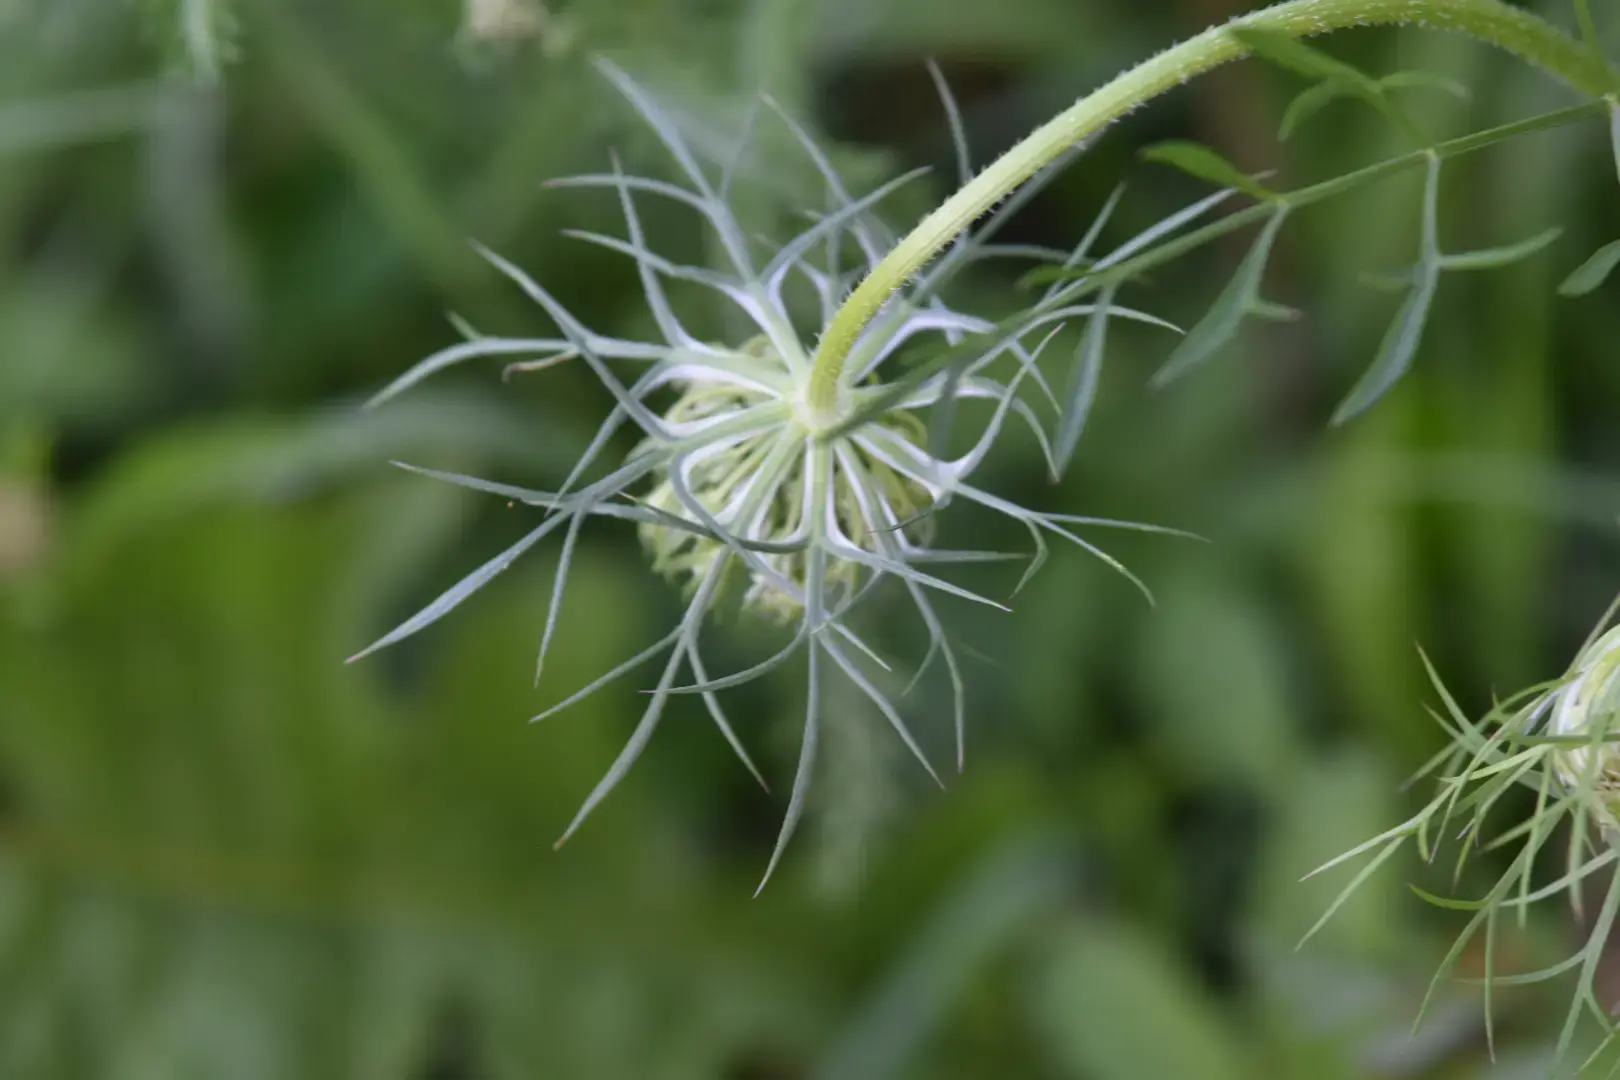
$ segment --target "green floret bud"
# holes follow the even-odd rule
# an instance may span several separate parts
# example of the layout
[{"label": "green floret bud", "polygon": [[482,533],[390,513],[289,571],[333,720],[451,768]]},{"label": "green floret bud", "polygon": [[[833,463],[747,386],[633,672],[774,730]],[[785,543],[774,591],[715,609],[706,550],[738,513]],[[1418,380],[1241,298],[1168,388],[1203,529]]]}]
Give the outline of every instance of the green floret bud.
[{"label": "green floret bud", "polygon": [[[797,594],[733,559],[728,571],[748,575],[740,606],[777,622],[790,623],[803,615],[803,592],[808,586],[810,524],[818,510],[806,476],[816,434],[794,413],[780,425],[730,440],[721,439],[695,453],[683,474],[690,497],[737,539],[755,544],[800,546],[793,550],[762,553],[758,558],[798,590]],[[910,542],[925,546],[932,534],[933,496],[919,483],[866,453],[847,437],[834,441],[842,456],[821,507],[830,502],[838,532],[865,552],[880,551],[868,510],[861,505],[863,492],[884,504],[884,519],[894,521]],[[645,522],[637,530],[656,570],[691,593],[729,549],[722,539],[669,525]],[[767,392],[732,383],[694,379],[678,383],[680,394],[662,418],[673,428],[721,419],[774,400]],[[658,468],[644,503],[667,514],[691,520],[690,508],[670,476],[673,461]],[[892,432],[920,450],[926,445],[926,427],[908,410],[893,410],[874,417],[868,426]],[[855,561],[829,558],[823,586],[847,593],[857,588],[869,570]],[[758,358],[765,370],[787,370],[763,336],[746,344],[738,353]]]}]

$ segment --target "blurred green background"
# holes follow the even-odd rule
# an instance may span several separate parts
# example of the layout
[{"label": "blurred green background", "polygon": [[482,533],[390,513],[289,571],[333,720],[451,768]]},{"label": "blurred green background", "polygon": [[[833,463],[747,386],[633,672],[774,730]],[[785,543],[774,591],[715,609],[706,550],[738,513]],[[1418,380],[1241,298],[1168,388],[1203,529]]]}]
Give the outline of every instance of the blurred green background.
[{"label": "blurred green background", "polygon": [[[1052,486],[1029,440],[1005,439],[984,485],[1046,509],[1135,518],[1201,532],[1212,545],[1128,536],[1110,546],[1157,589],[1156,609],[1082,552],[1059,551],[1011,616],[946,604],[951,632],[972,650],[968,769],[937,792],[858,696],[838,690],[814,807],[776,880],[754,901],[796,754],[802,683],[792,669],[727,699],[777,793],[760,793],[688,698],[629,779],[562,853],[549,847],[626,737],[644,699],[634,678],[535,728],[524,722],[654,638],[679,609],[624,527],[587,529],[546,680],[531,686],[556,546],[537,551],[427,634],[353,668],[341,661],[523,531],[530,512],[398,472],[391,458],[543,488],[557,484],[611,402],[586,371],[561,368],[502,384],[497,363],[472,364],[372,413],[357,402],[453,336],[448,309],[502,332],[547,334],[547,321],[465,247],[474,236],[520,263],[600,330],[633,334],[648,327],[632,267],[557,230],[619,230],[610,193],[542,189],[545,178],[603,168],[615,148],[633,171],[670,176],[668,159],[588,60],[604,53],[720,133],[764,90],[822,133],[858,190],[917,163],[940,171],[885,212],[903,227],[946,189],[951,145],[923,63],[935,57],[958,92],[979,164],[1058,108],[1152,50],[1245,9],[1238,0],[579,0],[553,8],[446,0],[242,0],[227,31],[240,54],[214,86],[186,74],[182,3],[15,0],[0,7],[0,1078],[825,1079],[1545,1076],[1566,986],[1499,994],[1497,1065],[1488,1063],[1477,987],[1447,986],[1418,1036],[1407,1032],[1428,977],[1460,923],[1410,896],[1411,862],[1379,876],[1302,952],[1292,947],[1347,878],[1300,875],[1403,816],[1402,781],[1440,745],[1415,644],[1423,644],[1466,706],[1558,673],[1620,583],[1616,291],[1558,301],[1560,276],[1620,232],[1620,197],[1598,125],[1561,129],[1469,158],[1447,172],[1443,230],[1451,250],[1508,243],[1555,223],[1568,231],[1552,251],[1512,270],[1447,278],[1416,373],[1362,421],[1331,431],[1325,419],[1374,349],[1396,302],[1357,277],[1409,263],[1416,243],[1415,176],[1300,216],[1273,259],[1269,298],[1309,309],[1301,324],[1253,327],[1217,364],[1160,394],[1145,388],[1169,341],[1152,331],[1116,331],[1097,411],[1070,476]],[[1194,181],[1134,158],[1150,140],[1190,136],[1293,184],[1330,176],[1401,148],[1374,117],[1337,105],[1286,145],[1274,133],[1295,81],[1252,64],[1216,74],[1115,129],[1008,229],[1017,241],[1072,245],[1116,182],[1130,183],[1117,238],[1201,193]],[[1473,99],[1413,98],[1430,130],[1453,135],[1568,103],[1560,89],[1472,43],[1418,31],[1345,34],[1332,48],[1373,68],[1441,70],[1473,87]],[[745,197],[784,230],[818,189],[782,131],[763,125]],[[1245,247],[1241,236],[1156,275],[1138,302],[1186,323],[1213,299]],[[1497,949],[1504,968],[1533,967],[1578,931],[1556,911]],[[916,729],[938,761],[949,760],[949,698],[941,678],[906,699]],[[708,257],[694,221],[646,203],[658,248],[694,262]],[[993,267],[962,285],[958,305],[993,313],[1019,301],[1012,269]],[[1018,532],[957,504],[944,524],[948,545],[1021,543]],[[891,655],[916,662],[921,630],[893,603],[870,631]],[[712,630],[716,669],[757,660],[756,630],[734,621]],[[723,336],[722,312],[683,293],[693,322]]]}]

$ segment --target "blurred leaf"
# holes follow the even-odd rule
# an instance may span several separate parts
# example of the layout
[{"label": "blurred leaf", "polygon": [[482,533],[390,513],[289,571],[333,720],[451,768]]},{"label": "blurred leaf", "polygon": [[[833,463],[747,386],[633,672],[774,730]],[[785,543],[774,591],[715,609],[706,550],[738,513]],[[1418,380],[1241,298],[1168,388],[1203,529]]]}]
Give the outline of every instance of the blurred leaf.
[{"label": "blurred leaf", "polygon": [[898,0],[877,6],[852,0],[826,0],[814,9],[823,47],[833,55],[859,58],[862,54],[948,57],[959,54],[1004,57],[1051,57],[1073,67],[1077,44],[1102,39],[1120,22],[1116,13],[1100,6],[1080,7],[1065,0],[1027,0],[994,8],[976,4],[952,4],[947,18],[933,0]]},{"label": "blurred leaf", "polygon": [[1165,598],[1140,647],[1137,674],[1141,699],[1151,708],[1152,733],[1160,750],[1196,784],[1271,793],[1286,785],[1298,756],[1287,674],[1279,662],[1282,654],[1279,630],[1246,591],[1205,575],[1188,573],[1164,590]]},{"label": "blurred leaf", "polygon": [[359,189],[403,246],[444,293],[468,310],[481,311],[482,303],[470,284],[478,263],[460,230],[448,215],[443,200],[424,181],[416,156],[378,110],[350,84],[346,67],[328,60],[324,44],[309,31],[295,6],[256,1],[254,27],[260,34],[263,46],[282,76],[281,80],[314,124],[349,162]]},{"label": "blurred leaf", "polygon": [[[787,988],[791,963],[747,946],[743,885],[706,896],[696,882],[675,886],[653,842],[612,843],[612,814],[603,820],[604,843],[559,862],[540,843],[577,796],[566,785],[612,748],[611,722],[628,710],[601,700],[544,734],[526,726],[530,673],[520,651],[497,645],[534,624],[521,589],[469,613],[459,647],[418,676],[443,685],[426,696],[386,696],[378,679],[341,666],[339,646],[354,633],[348,576],[372,560],[379,530],[401,524],[400,507],[350,495],[288,507],[210,506],[121,539],[116,558],[61,586],[48,637],[0,625],[0,679],[9,691],[0,748],[14,801],[0,855],[0,1063],[27,1076],[128,1075],[149,1064],[168,1075],[231,1075],[293,1080],[400,1075],[425,1069],[446,1002],[472,1002],[471,1055],[512,1075],[631,1076],[701,1080],[721,1074],[745,1039],[796,1030],[810,1007]],[[597,669],[624,646],[624,622],[580,620],[557,646],[562,669]],[[577,584],[615,611],[628,607],[612,561],[581,556]],[[487,657],[514,657],[499,673],[474,666]],[[650,937],[633,930],[646,916],[663,928]],[[642,819],[619,817],[619,827],[640,834]],[[616,913],[596,891],[624,898]],[[536,1039],[536,1010],[552,1019]]]},{"label": "blurred leaf", "polygon": [[906,1075],[906,1069],[945,1020],[967,983],[1037,917],[1053,906],[1066,890],[1068,870],[1061,852],[1050,841],[1025,839],[996,849],[951,890],[871,998],[859,1008],[857,1015],[823,1060],[815,1075],[830,1080],[878,1080]]},{"label": "blurred leaf", "polygon": [[1416,401],[1406,397],[1387,401],[1339,438],[1318,466],[1307,473],[1308,501],[1296,514],[1301,533],[1292,550],[1302,567],[1325,644],[1327,697],[1360,735],[1415,766],[1433,750],[1433,727],[1417,721],[1416,709],[1426,688],[1411,646],[1433,598],[1422,587],[1424,576],[1417,554],[1417,525],[1409,508],[1367,498],[1367,493],[1400,485],[1408,474],[1402,452],[1422,430]]},{"label": "blurred leaf", "polygon": [[1445,93],[1461,101],[1469,101],[1472,95],[1467,85],[1453,78],[1436,73],[1422,71],[1393,72],[1378,80],[1380,87],[1387,89],[1431,89]]},{"label": "blurred leaf", "polygon": [[[1369,753],[1349,750],[1309,760],[1300,760],[1275,784],[1279,800],[1275,830],[1268,836],[1261,853],[1253,902],[1259,946],[1282,962],[1335,897],[1355,869],[1344,868],[1302,881],[1312,870],[1399,822],[1398,776]],[[1316,964],[1361,957],[1366,963],[1400,955],[1412,927],[1401,917],[1416,907],[1406,901],[1405,865],[1397,862],[1370,878],[1335,914],[1306,947],[1297,964]],[[1336,1008],[1331,1000],[1299,1001],[1301,1014],[1330,1013]]]},{"label": "blurred leaf", "polygon": [[135,82],[101,89],[85,90],[34,101],[10,102],[0,105],[0,155],[54,150],[77,143],[137,134],[152,122],[164,91],[160,83],[152,82]]},{"label": "blurred leaf", "polygon": [[1578,297],[1586,295],[1600,288],[1620,263],[1620,241],[1616,241],[1602,247],[1566,278],[1559,288],[1560,295],[1567,297]]},{"label": "blurred leaf", "polygon": [[1190,1080],[1236,1080],[1256,1074],[1239,1035],[1231,1029],[1202,988],[1158,944],[1131,925],[1096,915],[1079,915],[1057,926],[1042,949],[1032,993],[1033,1021],[1062,1075],[1082,1080],[1138,1080],[1143,1077],[1175,1077]]},{"label": "blurred leaf", "polygon": [[223,501],[276,503],[307,497],[340,480],[363,474],[381,477],[393,471],[386,462],[422,454],[454,455],[455,459],[510,463],[556,475],[565,474],[578,445],[564,426],[537,436],[533,422],[493,400],[425,395],[375,410],[332,408],[300,417],[251,419],[243,415],[229,421],[176,430],[149,441],[140,452],[121,461],[79,505],[77,531],[83,544],[118,543],[129,533],[208,504]]},{"label": "blurred leaf", "polygon": [[1297,322],[1303,318],[1305,313],[1297,309],[1262,299],[1256,302],[1251,309],[1250,314],[1254,317],[1268,322],[1285,323]]},{"label": "blurred leaf", "polygon": [[143,342],[137,329],[122,312],[107,310],[111,266],[95,265],[88,256],[63,257],[61,265],[38,265],[33,274],[0,296],[0,347],[6,358],[0,365],[0,424],[11,425],[41,419],[90,427],[139,408],[148,389],[141,378]]},{"label": "blurred leaf", "polygon": [[1595,21],[1591,13],[1590,0],[1575,0],[1578,25],[1583,42],[1595,56],[1603,56],[1602,45]]}]

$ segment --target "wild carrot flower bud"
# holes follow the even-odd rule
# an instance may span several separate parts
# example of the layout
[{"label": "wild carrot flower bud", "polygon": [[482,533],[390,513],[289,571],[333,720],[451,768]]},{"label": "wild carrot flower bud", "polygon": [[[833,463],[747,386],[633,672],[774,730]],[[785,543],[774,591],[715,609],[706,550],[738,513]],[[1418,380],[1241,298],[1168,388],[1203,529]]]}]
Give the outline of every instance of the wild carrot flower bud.
[{"label": "wild carrot flower bud", "polygon": [[[1035,548],[1025,581],[1045,558],[1048,535],[1063,537],[1140,583],[1073,528],[1091,526],[1169,531],[1127,522],[1039,512],[997,497],[969,481],[1012,419],[1030,430],[1057,473],[1050,440],[1024,390],[1032,387],[1054,408],[1057,402],[1040,368],[1041,352],[1065,319],[1090,316],[1169,324],[1114,302],[1075,304],[1072,292],[1055,286],[1018,316],[998,324],[949,308],[940,293],[955,272],[976,259],[1034,257],[1077,268],[1102,224],[1073,252],[990,243],[1001,214],[963,238],[913,283],[891,296],[832,372],[817,370],[814,347],[850,289],[892,249],[895,240],[873,214],[878,203],[917,172],[854,198],[808,132],[781,116],[824,181],[832,207],[766,258],[727,203],[741,151],[731,153],[716,183],[663,105],[614,66],[602,68],[648,122],[686,177],[685,185],[613,171],[553,181],[553,186],[603,188],[617,195],[625,237],[573,231],[567,235],[630,257],[661,341],[612,338],[587,328],[541,285],[492,251],[483,254],[544,310],[559,336],[515,339],[476,335],[421,362],[377,396],[383,400],[454,364],[477,357],[506,357],[510,370],[537,371],[568,360],[586,364],[616,404],[560,489],[545,493],[442,472],[432,476],[544,509],[534,529],[365,652],[394,643],[436,621],[549,533],[562,530],[564,539],[541,649],[541,665],[556,628],[576,541],[587,518],[634,522],[655,570],[684,587],[687,611],[667,636],[536,719],[565,707],[662,654],[667,656],[638,729],[563,835],[565,841],[640,756],[673,696],[696,694],[745,766],[759,775],[720,704],[718,692],[762,676],[802,653],[808,665],[803,744],[787,813],[767,879],[802,814],[818,748],[824,664],[838,669],[874,706],[931,776],[938,778],[895,705],[870,670],[890,667],[850,622],[850,612],[884,581],[903,588],[927,632],[929,644],[916,676],[941,659],[950,678],[959,765],[966,704],[962,670],[931,597],[940,593],[1001,608],[1000,604],[932,572],[932,566],[1010,558],[1002,553],[933,548],[935,513],[956,498],[1012,518],[1027,529]],[[752,669],[712,678],[701,657],[705,621],[735,594],[743,610],[792,628],[792,641]],[[647,249],[635,199],[648,194],[684,204],[704,218],[724,255],[724,270],[678,264]],[[669,278],[704,286],[753,324],[752,335],[736,345],[700,341],[687,330],[664,291]],[[955,363],[926,378],[906,375],[884,383],[881,372],[902,346],[928,334],[941,337]],[[952,417],[961,402],[977,402],[989,417],[965,454],[949,457],[945,430],[928,431],[918,415],[926,407]],[[820,324],[799,326],[785,294],[791,279],[819,299]],[[618,466],[598,464],[615,434],[630,423],[644,438]],[[1208,200],[1124,245],[1117,260],[1219,201]],[[946,105],[967,177],[959,118],[947,92]]]},{"label": "wild carrot flower bud", "polygon": [[[802,539],[810,533],[809,515],[817,513],[810,473],[815,458],[816,433],[797,410],[785,410],[781,425],[721,439],[690,455],[678,470],[672,461],[656,467],[646,505],[676,520],[685,512],[684,499],[692,499],[725,531],[760,545],[759,570],[750,573],[741,606],[785,625],[802,617],[810,567]],[[880,556],[880,532],[893,529],[895,541],[919,549],[931,539],[933,496],[923,484],[853,445],[842,446],[825,500],[827,537],[874,557]],[[700,533],[656,519],[642,522],[638,531],[657,571],[685,586],[691,596],[716,563],[730,562],[726,542],[717,535]],[[668,430],[696,434],[707,424],[763,407],[770,401],[770,393],[744,383],[694,372],[680,386],[681,394],[661,417]],[[873,423],[922,455],[927,430],[913,413],[902,409],[880,414]],[[792,385],[792,373],[762,335],[738,349],[739,357],[757,358],[760,374]],[[820,587],[851,594],[859,585],[867,565],[846,557],[828,560]],[[649,439],[637,453],[655,453],[657,444]]]},{"label": "wild carrot flower bud", "polygon": [[[1578,1020],[1588,1012],[1609,1029],[1613,1019],[1608,1002],[1600,1003],[1595,983],[1620,906],[1620,758],[1614,741],[1620,732],[1620,625],[1604,630],[1620,610],[1619,597],[1563,676],[1504,699],[1478,720],[1465,716],[1430,664],[1427,670],[1445,709],[1435,714],[1450,735],[1451,745],[1421,770],[1435,778],[1438,791],[1411,818],[1328,862],[1317,873],[1365,855],[1370,857],[1307,935],[1313,934],[1383,864],[1411,843],[1426,862],[1435,860],[1442,845],[1456,844],[1453,888],[1460,884],[1470,859],[1488,852],[1490,869],[1465,896],[1437,896],[1414,886],[1414,891],[1437,906],[1471,914],[1431,985],[1429,999],[1476,935],[1484,938],[1486,1013],[1489,1021],[1494,986],[1537,983],[1579,973],[1558,1045],[1559,1056],[1569,1049]],[[1493,968],[1493,947],[1510,921],[1523,928],[1534,905],[1567,898],[1585,935],[1570,955],[1539,970],[1502,973]],[[1594,897],[1601,897],[1593,919],[1582,914]]]}]

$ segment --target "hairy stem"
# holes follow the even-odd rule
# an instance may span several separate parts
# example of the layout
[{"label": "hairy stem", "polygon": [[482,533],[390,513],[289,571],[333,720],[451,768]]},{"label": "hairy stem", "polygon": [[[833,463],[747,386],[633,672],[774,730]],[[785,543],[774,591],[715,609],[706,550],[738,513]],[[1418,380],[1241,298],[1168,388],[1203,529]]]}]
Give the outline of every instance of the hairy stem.
[{"label": "hairy stem", "polygon": [[846,357],[888,297],[977,219],[1058,156],[1164,92],[1225,63],[1245,57],[1249,50],[1228,30],[1250,28],[1303,37],[1356,26],[1415,24],[1465,33],[1506,50],[1547,71],[1582,92],[1602,97],[1620,90],[1620,77],[1599,55],[1535,15],[1497,0],[1292,0],[1208,30],[1141,63],[1043,124],[922,220],[852,292],[831,320],[817,349],[809,392],[813,407],[830,413],[837,410]]}]

